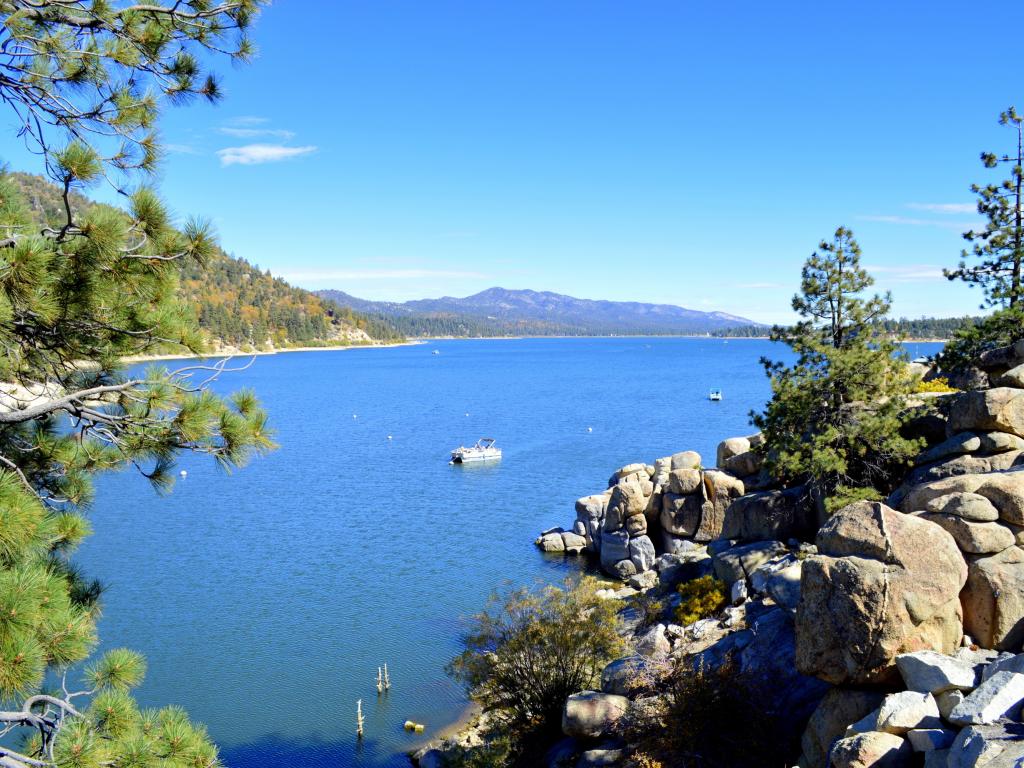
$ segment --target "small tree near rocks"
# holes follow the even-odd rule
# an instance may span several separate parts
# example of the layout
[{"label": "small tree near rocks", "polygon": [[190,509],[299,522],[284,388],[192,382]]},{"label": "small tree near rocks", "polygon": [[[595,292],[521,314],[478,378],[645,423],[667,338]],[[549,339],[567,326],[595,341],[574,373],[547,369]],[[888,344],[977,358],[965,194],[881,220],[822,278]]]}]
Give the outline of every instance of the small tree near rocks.
[{"label": "small tree near rocks", "polygon": [[902,437],[899,430],[905,420],[906,400],[916,382],[905,373],[904,357],[897,341],[881,332],[878,323],[890,310],[890,295],[863,297],[874,281],[860,265],[861,251],[851,231],[840,226],[830,241],[824,241],[803,266],[800,292],[793,298],[792,307],[802,319],[791,327],[774,327],[771,339],[787,343],[798,356],[793,365],[762,359],[774,393],[763,413],[752,413],[752,421],[765,435],[765,443],[760,449],[770,474],[785,482],[807,482],[816,498],[825,499],[838,493],[847,495],[850,489],[874,488],[885,492],[921,447],[920,442]]},{"label": "small tree near rocks", "polygon": [[495,712],[503,722],[503,728],[521,739],[526,733],[553,731],[559,727],[564,704],[570,695],[597,686],[602,669],[624,650],[618,631],[617,602],[596,597],[597,585],[593,578],[584,578],[574,586],[568,583],[562,588],[550,586],[538,590],[516,589],[502,596],[495,595],[486,609],[473,618],[471,628],[463,637],[464,651],[449,664],[449,674],[465,684],[472,697],[487,710]]}]

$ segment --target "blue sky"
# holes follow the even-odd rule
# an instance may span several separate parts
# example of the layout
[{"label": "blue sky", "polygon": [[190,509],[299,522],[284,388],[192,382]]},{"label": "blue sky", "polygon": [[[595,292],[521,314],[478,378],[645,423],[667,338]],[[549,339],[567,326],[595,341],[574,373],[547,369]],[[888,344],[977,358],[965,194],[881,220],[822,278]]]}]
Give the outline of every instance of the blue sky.
[{"label": "blue sky", "polygon": [[[279,0],[265,12],[254,33],[261,55],[253,65],[225,70],[226,100],[217,107],[198,104],[166,111],[161,134],[172,150],[160,174],[160,188],[177,213],[212,218],[227,250],[308,288],[338,288],[366,298],[395,300],[471,293],[493,285],[555,291],[583,297],[665,302],[770,321],[787,320],[802,261],[840,223],[854,229],[880,288],[893,290],[896,315],[959,314],[976,311],[979,294],[941,278],[941,267],[954,265],[974,216],[969,184],[991,178],[977,160],[980,150],[1009,151],[1013,137],[995,119],[1012,102],[1024,109],[1024,91],[1012,53],[1024,13],[1020,3],[990,3],[981,8],[944,2],[722,3],[567,1],[370,2]],[[0,152],[16,169],[39,170],[13,140],[12,117],[0,112],[7,125]]]}]

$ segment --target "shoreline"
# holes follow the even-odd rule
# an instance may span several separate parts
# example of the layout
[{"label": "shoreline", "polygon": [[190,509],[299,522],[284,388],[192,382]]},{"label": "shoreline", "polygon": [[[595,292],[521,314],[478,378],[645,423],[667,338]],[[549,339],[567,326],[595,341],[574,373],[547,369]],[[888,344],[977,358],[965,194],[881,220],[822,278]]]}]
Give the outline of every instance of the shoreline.
[{"label": "shoreline", "polygon": [[359,349],[379,349],[421,345],[426,344],[427,340],[411,340],[402,342],[374,344],[364,344],[300,347],[294,347],[246,352],[237,349],[214,351],[202,354],[184,353],[172,353],[148,355],[134,355],[121,358],[121,362],[131,364],[164,360],[212,359],[216,358],[269,356],[286,353],[303,352],[349,351]]}]

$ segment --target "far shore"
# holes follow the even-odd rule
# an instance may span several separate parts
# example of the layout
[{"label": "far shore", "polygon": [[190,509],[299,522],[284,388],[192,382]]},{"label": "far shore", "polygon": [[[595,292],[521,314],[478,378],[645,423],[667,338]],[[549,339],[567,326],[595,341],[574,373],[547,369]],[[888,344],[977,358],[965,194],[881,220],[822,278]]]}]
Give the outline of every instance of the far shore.
[{"label": "far shore", "polygon": [[271,350],[243,351],[235,348],[219,350],[201,354],[184,353],[176,354],[135,355],[121,358],[121,362],[128,363],[137,363],[166,360],[211,359],[211,358],[264,356],[296,352],[309,352],[342,351],[361,349],[378,349],[422,345],[427,341],[414,339],[408,341],[388,343],[320,346],[279,348]]},{"label": "far shore", "polygon": [[[730,341],[759,340],[770,340],[769,336],[739,336],[735,337],[692,335],[624,335],[604,336],[565,336],[545,335],[464,337],[446,336],[416,337],[400,342],[372,344],[357,344],[277,348],[270,350],[244,351],[236,348],[223,349],[202,354],[183,353],[173,354],[135,355],[121,358],[122,362],[131,364],[167,360],[209,359],[213,358],[265,356],[297,352],[317,352],[344,351],[362,349],[386,349],[400,347],[424,345],[434,341],[501,341],[535,339],[600,339],[637,338],[660,339],[680,338]],[[905,338],[901,343],[947,343],[950,339],[936,338]]]}]

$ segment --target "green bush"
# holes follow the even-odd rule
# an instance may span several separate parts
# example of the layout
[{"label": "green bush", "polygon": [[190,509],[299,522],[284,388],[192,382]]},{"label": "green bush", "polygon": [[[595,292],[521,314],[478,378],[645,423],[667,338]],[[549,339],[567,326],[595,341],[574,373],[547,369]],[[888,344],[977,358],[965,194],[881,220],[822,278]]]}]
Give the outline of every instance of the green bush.
[{"label": "green bush", "polygon": [[726,595],[726,585],[713,576],[708,575],[680,584],[677,590],[682,599],[681,604],[676,608],[675,616],[678,623],[685,626],[716,614],[725,608],[728,602]]},{"label": "green bush", "polygon": [[937,358],[938,367],[942,372],[951,374],[973,366],[981,354],[989,350],[1014,343],[1024,338],[1024,308],[1017,307],[998,310],[989,316],[967,324],[956,332]]},{"label": "green bush", "polygon": [[462,639],[465,650],[448,665],[448,673],[463,683],[472,697],[501,720],[503,732],[512,736],[514,748],[534,745],[539,739],[526,739],[527,734],[548,735],[559,730],[562,710],[570,694],[595,687],[605,666],[625,650],[618,629],[617,602],[596,597],[597,581],[587,577],[574,586],[566,584],[565,588],[546,587],[539,590],[519,589],[506,594],[493,596],[487,608],[473,619],[470,630]]},{"label": "green bush", "polygon": [[677,768],[777,768],[793,764],[797,755],[799,733],[785,726],[786,713],[778,712],[772,702],[778,698],[777,680],[762,680],[741,674],[732,662],[715,671],[694,670],[684,663],[679,666],[672,680],[664,724],[634,738],[640,750],[655,765],[660,764]]},{"label": "green bush", "polygon": [[847,506],[858,501],[879,501],[883,498],[881,493],[873,488],[839,486],[825,501],[826,512],[830,515]]}]

